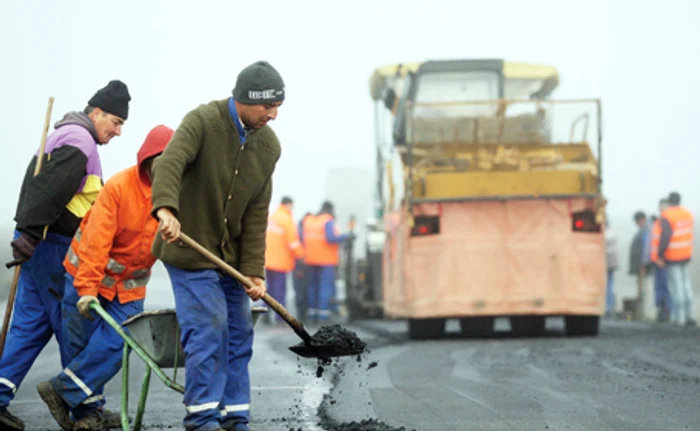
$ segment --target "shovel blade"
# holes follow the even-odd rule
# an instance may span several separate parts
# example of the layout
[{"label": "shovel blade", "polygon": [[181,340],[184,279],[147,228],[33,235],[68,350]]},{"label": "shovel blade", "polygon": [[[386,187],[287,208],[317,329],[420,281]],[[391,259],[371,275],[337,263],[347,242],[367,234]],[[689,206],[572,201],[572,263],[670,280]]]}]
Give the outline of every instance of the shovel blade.
[{"label": "shovel blade", "polygon": [[358,351],[354,349],[350,349],[329,345],[312,346],[305,344],[294,345],[288,348],[299,356],[306,358],[328,358],[346,356],[354,356],[362,353],[362,351]]}]

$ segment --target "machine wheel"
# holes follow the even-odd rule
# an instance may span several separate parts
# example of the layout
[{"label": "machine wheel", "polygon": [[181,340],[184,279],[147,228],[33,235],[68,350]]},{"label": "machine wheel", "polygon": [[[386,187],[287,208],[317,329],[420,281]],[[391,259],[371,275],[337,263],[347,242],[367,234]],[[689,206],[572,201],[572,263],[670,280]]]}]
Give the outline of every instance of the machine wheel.
[{"label": "machine wheel", "polygon": [[511,316],[510,321],[513,334],[517,336],[542,336],[545,332],[545,316]]},{"label": "machine wheel", "polygon": [[565,328],[567,336],[593,336],[598,335],[600,324],[600,316],[591,316],[573,315],[571,316],[565,316]]},{"label": "machine wheel", "polygon": [[486,316],[478,316],[480,317],[462,318],[460,320],[461,335],[469,337],[487,337],[493,334],[494,330],[494,317]]},{"label": "machine wheel", "polygon": [[441,319],[408,319],[408,328],[409,338],[413,340],[422,339],[438,338],[444,335],[445,319]]}]

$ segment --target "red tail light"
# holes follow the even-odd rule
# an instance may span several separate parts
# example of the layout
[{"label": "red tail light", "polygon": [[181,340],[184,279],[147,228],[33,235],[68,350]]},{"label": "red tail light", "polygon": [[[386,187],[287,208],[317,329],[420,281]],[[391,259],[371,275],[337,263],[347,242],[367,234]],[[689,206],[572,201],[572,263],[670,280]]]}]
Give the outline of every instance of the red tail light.
[{"label": "red tail light", "polygon": [[440,233],[440,220],[439,216],[419,216],[414,216],[414,225],[411,231],[411,236],[422,236],[438,234]]},{"label": "red tail light", "polygon": [[572,214],[572,230],[575,232],[601,232],[601,225],[596,222],[596,218],[595,213],[591,210],[585,210]]}]

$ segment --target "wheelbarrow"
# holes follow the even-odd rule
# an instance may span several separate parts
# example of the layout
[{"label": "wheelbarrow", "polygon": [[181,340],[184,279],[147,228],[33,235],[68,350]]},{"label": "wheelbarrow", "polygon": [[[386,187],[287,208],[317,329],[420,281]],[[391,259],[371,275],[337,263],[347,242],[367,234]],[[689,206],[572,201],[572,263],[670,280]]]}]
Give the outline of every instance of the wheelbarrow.
[{"label": "wheelbarrow", "polygon": [[[178,368],[185,366],[185,356],[180,339],[180,330],[174,309],[166,309],[142,312],[124,321],[120,326],[96,301],[89,306],[112,327],[124,340],[122,367],[121,410],[122,430],[131,431],[128,415],[129,381],[129,354],[132,349],[145,363],[147,367],[143,380],[136,414],[134,418],[133,431],[137,431],[141,429],[150,382],[151,372],[155,373],[165,385],[174,390],[184,394],[185,387],[176,382]],[[268,312],[267,307],[253,306],[251,310],[253,327],[262,315]],[[163,372],[167,368],[173,368],[173,378],[169,377]]]}]

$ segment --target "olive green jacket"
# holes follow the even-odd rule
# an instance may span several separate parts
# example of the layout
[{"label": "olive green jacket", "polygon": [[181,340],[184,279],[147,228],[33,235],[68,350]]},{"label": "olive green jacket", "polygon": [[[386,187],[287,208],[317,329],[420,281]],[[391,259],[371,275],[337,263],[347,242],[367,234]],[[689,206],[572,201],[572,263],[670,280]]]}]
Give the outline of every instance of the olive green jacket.
[{"label": "olive green jacket", "polygon": [[[186,115],[163,153],[153,164],[153,216],[163,206],[173,210],[180,222],[184,233],[245,275],[264,278],[265,239],[272,188],[272,175],[281,152],[279,140],[271,128],[266,126],[249,134],[241,146],[237,130],[228,110],[228,99],[224,99],[201,105]],[[152,253],[165,263],[187,270],[213,268],[217,267],[182,243],[167,244],[158,234],[153,244]]]}]

